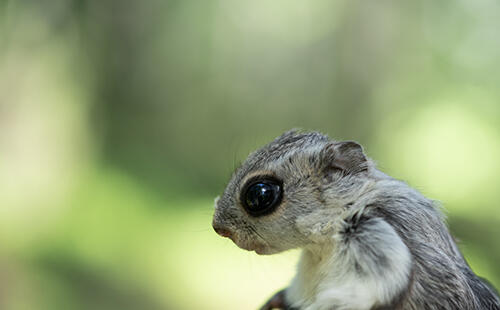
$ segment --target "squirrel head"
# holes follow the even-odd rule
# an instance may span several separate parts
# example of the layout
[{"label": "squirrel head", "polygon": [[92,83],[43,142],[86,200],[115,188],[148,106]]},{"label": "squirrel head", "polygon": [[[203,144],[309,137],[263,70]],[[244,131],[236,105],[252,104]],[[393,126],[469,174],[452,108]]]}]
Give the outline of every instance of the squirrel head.
[{"label": "squirrel head", "polygon": [[249,156],[241,166],[237,168],[221,196],[216,199],[213,226],[216,232],[222,236],[228,237],[240,247],[247,250],[253,250],[260,254],[271,254],[320,242],[330,237],[342,213],[355,201],[361,190],[367,182],[371,164],[364,154],[361,145],[352,141],[334,141],[319,132],[301,132],[294,130],[285,133]]}]

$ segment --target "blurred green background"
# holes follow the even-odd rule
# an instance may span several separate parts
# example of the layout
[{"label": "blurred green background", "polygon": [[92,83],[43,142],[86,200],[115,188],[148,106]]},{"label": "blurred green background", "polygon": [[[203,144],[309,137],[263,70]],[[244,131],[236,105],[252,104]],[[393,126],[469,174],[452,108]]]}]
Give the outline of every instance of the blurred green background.
[{"label": "blurred green background", "polygon": [[218,237],[210,228],[214,197],[222,191],[235,165],[254,149],[292,127],[320,130],[335,138],[358,140],[386,173],[405,180],[431,198],[441,201],[447,210],[450,226],[473,269],[500,287],[500,161],[500,3],[494,0],[398,1],[327,1],[263,0],[247,1],[133,0],[0,1],[0,308],[9,310],[72,309],[254,309],[276,290],[286,285],[294,273],[297,251],[264,257],[240,250],[228,240]]}]

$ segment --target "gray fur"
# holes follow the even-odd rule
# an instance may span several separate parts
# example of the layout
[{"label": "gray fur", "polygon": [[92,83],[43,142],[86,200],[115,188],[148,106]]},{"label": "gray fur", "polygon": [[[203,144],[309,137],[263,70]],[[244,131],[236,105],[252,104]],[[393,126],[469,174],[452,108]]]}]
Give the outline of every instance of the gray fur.
[{"label": "gray fur", "polygon": [[[289,131],[250,155],[243,165],[236,170],[216,205],[214,225],[232,232],[231,237],[238,246],[262,254],[271,254],[294,248],[302,248],[303,252],[296,277],[284,295],[286,307],[301,309],[472,309],[500,309],[500,302],[494,291],[472,272],[449,233],[442,214],[436,204],[403,182],[394,179],[377,170],[371,160],[367,159],[361,147],[356,142],[336,142],[317,132]],[[283,181],[284,197],[280,206],[271,214],[261,217],[249,216],[239,202],[240,191],[250,175],[271,174]]]}]

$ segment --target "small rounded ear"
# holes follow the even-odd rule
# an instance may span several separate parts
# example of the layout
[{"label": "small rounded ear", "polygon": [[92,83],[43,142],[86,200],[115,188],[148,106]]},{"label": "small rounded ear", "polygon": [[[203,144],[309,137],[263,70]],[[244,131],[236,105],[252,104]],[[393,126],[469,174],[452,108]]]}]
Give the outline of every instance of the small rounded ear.
[{"label": "small rounded ear", "polygon": [[353,141],[342,141],[340,142],[331,142],[324,146],[320,153],[321,161],[324,168],[327,169],[341,170],[345,174],[355,174],[368,170],[368,161],[365,155],[364,155],[362,146]]}]

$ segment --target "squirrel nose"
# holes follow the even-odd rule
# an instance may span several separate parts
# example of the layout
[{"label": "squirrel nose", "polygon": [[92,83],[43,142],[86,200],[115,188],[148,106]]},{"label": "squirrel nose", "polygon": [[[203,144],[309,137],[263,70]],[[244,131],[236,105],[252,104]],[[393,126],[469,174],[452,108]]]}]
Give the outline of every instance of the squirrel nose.
[{"label": "squirrel nose", "polygon": [[217,234],[218,234],[223,237],[231,238],[232,236],[232,232],[226,228],[221,226],[214,221],[212,224],[213,228]]}]

